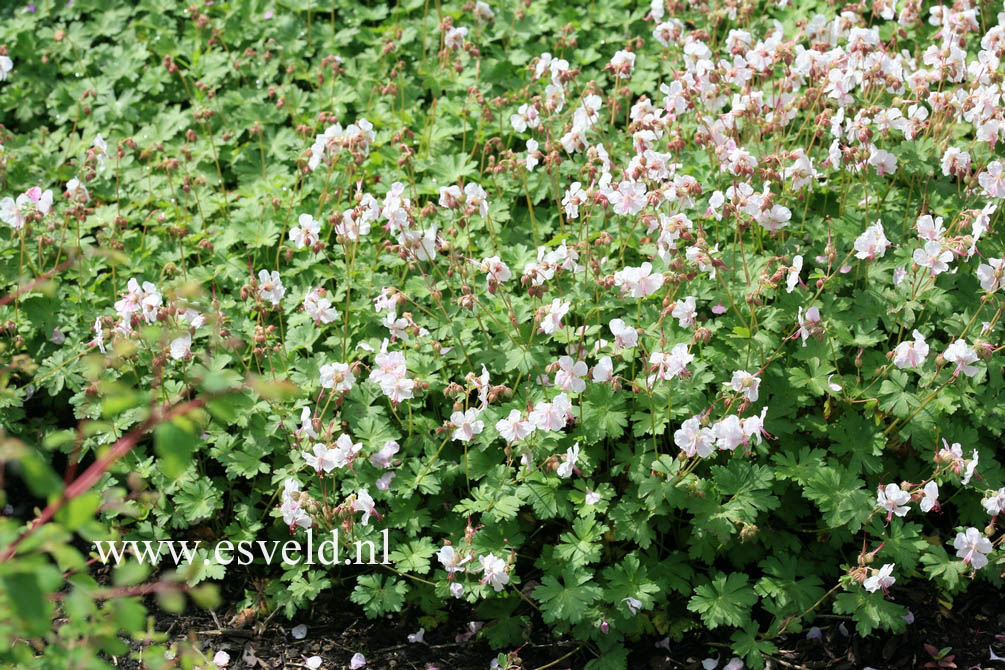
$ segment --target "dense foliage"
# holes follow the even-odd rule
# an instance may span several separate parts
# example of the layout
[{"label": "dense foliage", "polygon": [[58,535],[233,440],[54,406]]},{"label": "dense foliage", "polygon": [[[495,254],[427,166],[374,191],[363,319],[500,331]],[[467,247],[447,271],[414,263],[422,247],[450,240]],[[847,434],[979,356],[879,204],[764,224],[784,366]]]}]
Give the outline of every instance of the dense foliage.
[{"label": "dense foliage", "polygon": [[[735,656],[760,667],[781,634],[804,631],[820,612],[850,616],[861,634],[905,628],[911,617],[896,595],[922,580],[934,581],[947,603],[972,581],[1001,586],[998,516],[1005,504],[1005,474],[997,457],[1003,419],[1001,206],[1005,185],[1000,149],[1005,13],[991,3],[881,0],[842,7],[822,2],[602,2],[586,11],[573,3],[347,2],[208,2],[187,9],[162,0],[120,4],[77,0],[4,10],[0,27],[0,221],[0,506],[0,660],[18,667],[97,667],[129,649],[121,634],[139,635],[148,667],[209,665],[197,650],[166,649],[144,626],[143,593],[177,610],[187,593],[206,605],[213,580],[247,580],[246,598],[232,609],[294,617],[326,589],[348,583],[353,604],[371,617],[409,609],[430,629],[447,624],[449,600],[470,602],[484,637],[503,653],[518,648],[534,623],[591,651],[591,668],[624,668],[631,645],[678,639],[697,627],[723,630]],[[391,547],[388,565],[223,565],[211,548],[218,543],[328,536],[337,527],[345,552],[361,539]],[[135,560],[117,567],[112,584],[96,581],[94,540],[201,540],[200,561],[155,573]]]}]

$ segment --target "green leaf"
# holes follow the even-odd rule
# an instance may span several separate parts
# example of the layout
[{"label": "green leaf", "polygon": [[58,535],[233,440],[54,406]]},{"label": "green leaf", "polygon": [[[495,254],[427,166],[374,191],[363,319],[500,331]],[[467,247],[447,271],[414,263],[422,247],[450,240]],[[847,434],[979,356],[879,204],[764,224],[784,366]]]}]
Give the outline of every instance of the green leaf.
[{"label": "green leaf", "polygon": [[72,531],[77,529],[93,518],[102,500],[98,493],[92,491],[72,499],[56,514],[55,519],[68,530]]},{"label": "green leaf", "polygon": [[834,613],[851,615],[857,626],[858,632],[862,635],[870,635],[876,629],[889,630],[894,633],[899,633],[905,630],[907,625],[903,618],[907,610],[901,605],[886,600],[882,592],[869,593],[863,590],[840,593],[834,600]]},{"label": "green leaf", "polygon": [[590,606],[601,597],[602,591],[600,587],[592,583],[593,576],[591,571],[574,569],[566,566],[561,575],[561,580],[552,575],[543,576],[542,584],[533,591],[533,595],[541,605],[542,619],[547,623],[554,623],[560,621],[567,621],[574,624],[584,619]]},{"label": "green leaf", "polygon": [[387,613],[400,611],[404,603],[404,597],[408,590],[408,585],[394,576],[374,575],[360,575],[350,597],[351,601],[362,606],[367,615],[371,617],[380,616]]},{"label": "green leaf", "polygon": [[750,619],[750,610],[758,599],[754,590],[749,584],[747,575],[742,573],[732,573],[727,575],[718,571],[709,583],[698,586],[688,604],[688,609],[700,614],[704,623],[710,628],[715,628],[721,625],[728,625],[738,627],[745,625]]},{"label": "green leaf", "polygon": [[183,474],[191,462],[193,453],[197,444],[194,425],[184,417],[176,417],[170,421],[159,424],[154,431],[154,442],[155,450],[159,458],[159,466],[166,476],[175,480]]},{"label": "green leaf", "polygon": [[25,634],[33,636],[43,636],[49,631],[53,605],[46,598],[39,582],[39,576],[32,572],[15,572],[0,576],[0,582],[6,592],[6,600],[16,615],[20,617],[21,627]]}]

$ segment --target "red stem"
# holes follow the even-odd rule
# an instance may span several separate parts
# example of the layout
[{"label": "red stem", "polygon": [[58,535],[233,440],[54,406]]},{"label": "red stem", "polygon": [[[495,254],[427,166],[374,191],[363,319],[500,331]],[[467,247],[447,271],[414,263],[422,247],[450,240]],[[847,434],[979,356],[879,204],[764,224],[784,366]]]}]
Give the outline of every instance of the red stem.
[{"label": "red stem", "polygon": [[53,517],[55,513],[71,500],[87,492],[108,470],[116,461],[130,451],[147,432],[157,425],[202,406],[207,402],[207,398],[201,397],[175,406],[163,415],[150,417],[137,429],[119,439],[102,459],[96,461],[64,489],[63,493],[58,499],[51,503],[32,521],[31,525],[0,553],[0,563],[5,562],[15,554],[17,546]]}]

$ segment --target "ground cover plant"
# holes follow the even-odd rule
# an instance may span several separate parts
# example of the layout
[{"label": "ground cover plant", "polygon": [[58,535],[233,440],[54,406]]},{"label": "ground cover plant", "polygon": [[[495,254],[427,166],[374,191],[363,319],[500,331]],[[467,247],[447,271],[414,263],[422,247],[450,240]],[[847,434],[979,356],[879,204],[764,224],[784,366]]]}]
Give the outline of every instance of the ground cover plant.
[{"label": "ground cover plant", "polygon": [[[498,4],[403,0],[396,3],[207,2],[187,7],[159,0],[117,4],[75,0],[6,8],[0,16],[0,477],[0,660],[12,667],[112,667],[112,657],[133,652],[146,667],[210,667],[230,662],[210,650],[166,644],[145,619],[151,607],[217,606],[212,583],[255,575],[234,608],[250,617],[297,617],[325,590],[348,584],[352,606],[371,618],[404,611],[420,617],[422,632],[452,625],[447,607],[463,600],[479,623],[468,630],[500,651],[496,666],[515,668],[531,629],[574,641],[588,668],[624,668],[633,646],[671,645],[699,628],[723,633],[722,665],[762,667],[783,634],[805,633],[820,614],[848,616],[860,635],[903,630],[913,617],[896,596],[927,581],[947,603],[967,588],[1001,587],[1005,479],[998,454],[1003,416],[1001,199],[1005,198],[1001,58],[1005,49],[1005,13],[1000,3],[881,0],[872,3],[605,1],[589,8],[547,0]],[[368,540],[389,562],[350,565],[271,560],[237,550],[263,542],[330,538],[335,529],[343,557]],[[99,581],[96,540],[200,541],[192,560],[154,570],[149,560],[126,560]]]}]

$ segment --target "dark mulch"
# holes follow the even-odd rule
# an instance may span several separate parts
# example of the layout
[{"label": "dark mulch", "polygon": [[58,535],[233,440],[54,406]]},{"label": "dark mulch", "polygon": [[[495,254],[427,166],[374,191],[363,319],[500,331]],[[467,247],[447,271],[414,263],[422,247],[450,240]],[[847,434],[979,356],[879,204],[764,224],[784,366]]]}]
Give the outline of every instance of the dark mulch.
[{"label": "dark mulch", "polygon": [[[496,653],[479,637],[460,642],[456,636],[465,633],[472,614],[462,605],[453,604],[448,622],[425,632],[425,644],[407,643],[408,634],[417,632],[421,623],[413,616],[391,616],[377,620],[366,619],[345,593],[330,592],[317,599],[311,611],[290,623],[279,616],[234,622],[236,613],[223,607],[215,613],[190,611],[180,616],[164,613],[151,601],[158,631],[167,631],[171,640],[194,640],[210,658],[218,649],[229,652],[233,670],[303,668],[304,657],[321,656],[324,670],[344,670],[354,652],[364,653],[368,670],[388,668],[404,670],[486,670]],[[901,635],[877,634],[866,638],[856,635],[850,618],[820,614],[812,624],[820,629],[820,638],[808,639],[805,632],[775,640],[780,651],[768,660],[768,668],[800,668],[835,670],[870,667],[878,670],[932,667],[959,668],[1005,668],[1005,662],[990,661],[992,650],[1005,657],[1005,611],[1001,603],[1001,593],[975,590],[951,603],[942,600],[934,587],[922,584],[892,594],[914,614],[914,620]],[[719,668],[731,658],[726,637],[711,631],[689,635],[679,642],[670,642],[670,652],[655,647],[656,638],[641,640],[629,658],[629,670],[700,669],[702,659],[719,655]],[[574,652],[579,646],[569,639],[551,639],[546,625],[537,620],[530,640],[518,652],[525,670],[583,668],[592,656],[586,651]],[[952,648],[939,667],[925,647]],[[309,628],[305,639],[294,640],[290,629],[301,622]],[[240,592],[224,586],[224,601],[235,602]],[[136,660],[119,658],[118,668],[138,668]]]}]

